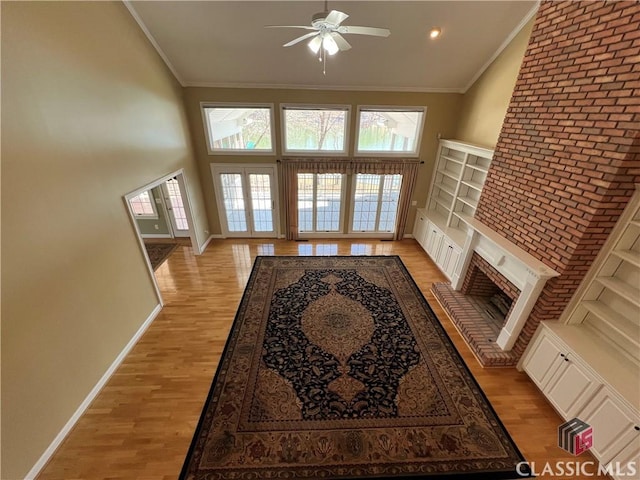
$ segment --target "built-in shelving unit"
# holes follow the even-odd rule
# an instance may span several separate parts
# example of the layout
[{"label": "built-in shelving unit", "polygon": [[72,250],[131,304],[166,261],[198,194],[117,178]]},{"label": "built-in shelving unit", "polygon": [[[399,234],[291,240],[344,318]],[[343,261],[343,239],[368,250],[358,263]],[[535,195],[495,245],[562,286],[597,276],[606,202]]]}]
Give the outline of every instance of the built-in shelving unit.
[{"label": "built-in shelving unit", "polygon": [[444,273],[451,279],[460,256],[461,250],[466,238],[467,224],[475,212],[494,151],[477,146],[453,140],[441,140],[437,156],[436,165],[426,206],[418,210],[414,227],[414,236]]},{"label": "built-in shelving unit", "polygon": [[[602,465],[625,465],[629,462],[640,462],[640,390],[637,383],[640,378],[640,191],[639,187],[559,321],[542,322],[519,363],[565,419],[576,417],[593,427],[594,441],[591,451]],[[613,473],[613,479],[625,479],[627,475]]]},{"label": "built-in shelving unit", "polygon": [[630,218],[617,227],[618,231],[613,233],[608,245],[604,247],[601,256],[594,264],[593,271],[581,288],[580,299],[567,319],[567,323],[580,324],[609,343],[636,363],[640,365],[640,199],[630,203],[629,207],[632,211],[627,214]]},{"label": "built-in shelving unit", "polygon": [[446,234],[457,246],[462,247],[467,229],[465,220],[474,216],[493,154],[493,150],[453,140],[441,140],[437,157],[437,162],[426,207],[426,214],[429,220],[441,230],[447,230]]}]

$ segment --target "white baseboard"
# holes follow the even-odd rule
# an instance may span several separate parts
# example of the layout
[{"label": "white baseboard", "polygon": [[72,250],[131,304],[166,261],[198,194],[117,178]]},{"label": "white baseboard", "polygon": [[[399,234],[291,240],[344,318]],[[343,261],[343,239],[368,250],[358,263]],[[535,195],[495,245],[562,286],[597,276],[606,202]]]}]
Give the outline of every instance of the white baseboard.
[{"label": "white baseboard", "polygon": [[204,243],[199,249],[199,254],[202,254],[205,250],[209,243],[214,239],[222,239],[226,238],[223,235],[219,234],[211,234],[208,238]]},{"label": "white baseboard", "polygon": [[93,388],[61,430],[25,477],[25,480],[31,480],[35,479],[79,419],[95,398],[116,370],[120,364],[157,316],[163,307],[158,304],[140,327]]},{"label": "white baseboard", "polygon": [[408,233],[403,236],[403,238],[411,239],[415,238],[414,237],[412,233]]}]

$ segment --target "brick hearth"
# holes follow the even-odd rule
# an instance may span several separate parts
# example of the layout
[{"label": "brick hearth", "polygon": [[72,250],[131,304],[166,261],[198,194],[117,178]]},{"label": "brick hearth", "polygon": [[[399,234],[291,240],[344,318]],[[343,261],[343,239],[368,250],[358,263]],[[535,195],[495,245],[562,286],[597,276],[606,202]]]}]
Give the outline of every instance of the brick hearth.
[{"label": "brick hearth", "polygon": [[499,367],[512,366],[517,363],[519,355],[512,351],[504,351],[495,343],[500,329],[483,311],[482,301],[471,295],[466,295],[453,289],[449,283],[434,283],[431,290],[439,302],[449,315],[452,321],[467,343],[481,364],[486,367]]}]

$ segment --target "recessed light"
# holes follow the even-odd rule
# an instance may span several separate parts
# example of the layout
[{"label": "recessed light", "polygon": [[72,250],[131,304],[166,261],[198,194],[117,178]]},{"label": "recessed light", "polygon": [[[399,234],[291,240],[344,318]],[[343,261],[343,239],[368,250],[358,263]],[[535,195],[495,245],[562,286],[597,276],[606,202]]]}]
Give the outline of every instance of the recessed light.
[{"label": "recessed light", "polygon": [[440,28],[435,27],[431,29],[430,34],[429,34],[431,39],[433,39],[438,38],[441,34],[442,33]]}]

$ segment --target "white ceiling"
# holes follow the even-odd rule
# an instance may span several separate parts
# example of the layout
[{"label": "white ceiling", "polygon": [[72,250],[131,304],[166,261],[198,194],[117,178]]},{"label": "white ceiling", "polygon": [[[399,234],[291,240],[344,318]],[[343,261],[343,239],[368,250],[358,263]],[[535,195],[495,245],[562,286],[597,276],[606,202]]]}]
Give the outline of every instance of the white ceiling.
[{"label": "white ceiling", "polygon": [[[326,76],[322,72],[322,66],[303,42],[284,49],[283,44],[307,32],[300,29],[265,29],[264,25],[310,25],[312,14],[323,11],[323,1],[144,1],[124,2],[184,86],[219,86],[329,88],[464,92],[534,13],[536,1],[329,1],[329,8],[343,11],[351,16],[342,24],[390,28],[392,34],[386,38],[351,35],[345,36],[354,48],[327,58]],[[442,36],[436,41],[429,39],[428,33],[434,25],[442,29]]]}]

